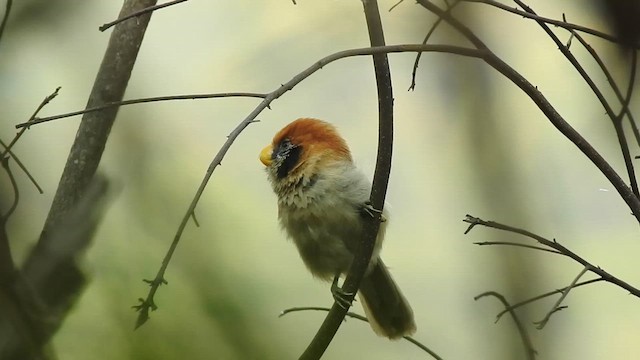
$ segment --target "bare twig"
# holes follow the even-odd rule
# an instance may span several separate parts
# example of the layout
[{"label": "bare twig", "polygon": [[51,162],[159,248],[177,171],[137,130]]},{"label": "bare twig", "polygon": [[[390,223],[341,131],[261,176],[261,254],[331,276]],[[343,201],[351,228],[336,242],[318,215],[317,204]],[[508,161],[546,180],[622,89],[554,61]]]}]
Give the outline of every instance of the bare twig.
[{"label": "bare twig", "polygon": [[391,12],[393,10],[403,2],[405,0],[399,0],[398,2],[393,5],[389,8],[388,12]]},{"label": "bare twig", "polygon": [[[408,91],[414,91],[416,84],[416,77],[419,64],[422,54],[420,51],[416,56],[412,70],[411,83]],[[432,25],[424,39],[423,38],[422,44],[426,44],[444,18],[439,17]],[[451,12],[460,2],[460,0],[454,0],[453,4],[447,8],[446,12]]]},{"label": "bare twig", "polygon": [[567,308],[565,307],[561,307],[562,303],[569,293],[575,287],[579,280],[586,272],[592,270],[586,265],[581,271],[574,279],[569,286],[566,287],[562,290],[560,298],[558,299],[551,309],[545,316],[542,320],[536,322],[538,329],[543,329],[545,325],[546,325],[553,314],[558,311],[562,308]]},{"label": "bare twig", "polygon": [[[617,136],[627,171],[632,191],[636,198],[640,199],[640,193],[635,174],[634,167],[625,133],[623,128],[621,119],[618,119],[616,115],[606,99],[598,87],[575,57],[551,30],[546,23],[540,20],[535,20],[539,25],[555,43],[560,51],[578,72],[591,89],[601,103],[612,122]],[[536,15],[535,11],[520,0],[513,0],[527,12],[531,14]]]},{"label": "bare twig", "polygon": [[16,181],[12,171],[9,166],[9,158],[3,156],[0,160],[1,165],[7,174],[9,178],[14,194],[14,198],[12,203],[10,207],[6,213],[0,215],[0,221],[2,224],[3,228],[6,227],[8,220],[13,213],[16,209],[18,205],[20,197],[19,194],[19,189]]},{"label": "bare twig", "polygon": [[495,297],[502,302],[505,308],[504,312],[508,311],[512,317],[517,328],[524,347],[525,353],[527,359],[532,360],[536,358],[537,352],[534,347],[530,337],[526,329],[520,320],[513,308],[509,303],[504,296],[494,291],[490,291],[478,295],[473,299],[477,301],[482,297],[491,296]]},{"label": "bare twig", "polygon": [[28,128],[30,124],[44,106],[45,106],[58,95],[60,88],[61,87],[57,87],[54,92],[44,98],[27,122],[25,124],[26,126],[19,131],[8,145],[6,145],[0,141],[0,142],[5,149],[0,156],[1,159],[9,155],[15,160],[18,165],[25,173],[30,180],[41,194],[44,192],[35,179],[12,151],[12,148]]},{"label": "bare twig", "polygon": [[612,275],[601,268],[593,265],[583,258],[559,243],[554,239],[553,241],[523,229],[518,228],[492,221],[486,221],[467,214],[463,221],[470,224],[465,233],[469,233],[476,225],[480,225],[496,229],[519,234],[535,240],[541,244],[554,249],[571,258],[585,267],[591,272],[597,275],[605,281],[618,286],[626,290],[631,294],[640,298],[640,290],[624,281]]},{"label": "bare twig", "polygon": [[[41,195],[43,192],[43,190],[38,183],[18,157],[18,156],[13,153],[13,152],[9,150],[8,153],[14,160],[21,170],[26,174],[29,179],[34,185]],[[8,148],[7,144],[5,144],[1,139],[0,141],[0,146],[4,147],[6,149]]]},{"label": "bare twig", "polygon": [[41,118],[36,117],[29,122],[22,123],[16,125],[16,128],[21,128],[55,120],[103,110],[115,107],[137,104],[155,102],[179,100],[194,100],[220,98],[238,97],[259,98],[264,99],[268,94],[240,92],[226,92],[224,93],[194,94],[166,96],[143,98],[112,102],[72,112]]},{"label": "bare twig", "polygon": [[[331,308],[321,307],[293,307],[295,308],[284,309],[279,315],[280,318],[290,313],[296,312],[309,311],[322,311],[329,312]],[[409,336],[403,336],[402,338],[407,341],[410,342],[426,352],[436,360],[443,360],[440,356],[420,342]],[[369,322],[367,318],[358,314],[351,312],[347,312],[346,316],[365,322]]]},{"label": "bare twig", "polygon": [[[514,8],[493,0],[463,0],[463,1],[475,3],[482,3],[496,7],[506,11],[520,16],[549,24],[570,30],[573,30],[585,33],[619,44],[625,43],[622,39],[587,27],[558,20],[543,17],[524,11]],[[631,44],[632,47],[637,49],[640,48],[640,44]]]},{"label": "bare twig", "polygon": [[[640,131],[636,123],[633,115],[628,106],[630,97],[628,96],[626,100],[623,96],[617,83],[604,63],[601,58],[589,43],[587,43],[583,36],[573,30],[570,30],[573,37],[578,40],[581,44],[590,54],[602,71],[615,94],[617,98],[623,106],[618,116],[619,119],[625,114],[628,119],[637,144],[640,145]],[[631,53],[632,61],[630,75],[630,82],[628,86],[632,87],[635,82],[635,68],[637,65],[637,52],[633,51]],[[628,94],[630,90],[628,88]]]},{"label": "bare twig", "polygon": [[483,246],[488,245],[503,245],[519,247],[527,248],[541,251],[548,252],[561,255],[565,255],[560,252],[556,250],[531,245],[512,242],[498,241],[486,241],[484,242],[475,242],[474,244]]},{"label": "bare twig", "polygon": [[144,14],[150,13],[156,10],[187,1],[188,0],[174,0],[169,2],[158,5],[150,6],[146,8],[139,10],[127,15],[121,17],[111,22],[102,25],[99,28],[100,31],[104,31],[113,26],[119,23],[134,17],[138,17]]},{"label": "bare twig", "polygon": [[535,86],[491,51],[487,47],[471,30],[451,15],[428,0],[417,0],[419,4],[435,14],[441,17],[458,31],[479,50],[483,50],[487,55],[483,57],[484,61],[505,76],[526,93],[544,114],[550,122],[586,156],[602,173],[610,182],[631,210],[635,218],[640,222],[640,201],[620,176],[606,160],[597,152],[593,146],[562,117]]},{"label": "bare twig", "polygon": [[57,96],[61,87],[57,87],[54,92],[44,98],[42,102],[41,102],[27,122],[26,122],[24,127],[19,131],[2,153],[0,157],[5,157],[10,151],[15,144],[29,127],[31,121],[36,118],[37,115],[41,109]]}]

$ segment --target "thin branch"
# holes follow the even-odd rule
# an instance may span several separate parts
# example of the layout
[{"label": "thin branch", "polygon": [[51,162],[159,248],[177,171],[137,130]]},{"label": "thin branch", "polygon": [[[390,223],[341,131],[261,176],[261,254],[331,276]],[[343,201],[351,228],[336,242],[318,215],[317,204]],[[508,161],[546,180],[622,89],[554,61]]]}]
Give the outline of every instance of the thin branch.
[{"label": "thin branch", "polygon": [[399,1],[389,8],[388,12],[391,12],[393,10],[403,2],[405,0],[399,0]]},{"label": "thin branch", "polygon": [[167,284],[164,278],[165,272],[187,224],[198,203],[201,196],[216,168],[220,165],[226,154],[236,139],[248,125],[256,121],[256,117],[274,101],[319,70],[337,60],[349,57],[370,55],[384,53],[421,52],[430,52],[451,53],[466,57],[483,58],[485,52],[475,49],[446,45],[426,45],[413,44],[409,45],[400,45],[373,47],[347,50],[332,54],[318,61],[285,83],[266,95],[263,101],[241,121],[229,135],[210,164],[188,208],[179,225],[172,242],[154,279],[145,281],[151,286],[146,298],[139,298],[139,304],[133,306],[139,313],[136,323],[136,328],[144,324],[149,318],[149,312],[157,309],[154,299],[156,293],[161,284]]},{"label": "thin branch", "polygon": [[487,48],[485,44],[467,27],[451,15],[428,0],[417,0],[419,4],[435,14],[442,17],[477,48],[486,52],[486,56],[482,56],[484,61],[510,80],[528,95],[552,124],[584,154],[606,177],[632,211],[635,218],[640,222],[640,201],[620,176],[602,156],[597,152],[593,146],[564,119],[548,101],[540,91],[524,77]]},{"label": "thin branch", "polygon": [[59,93],[60,87],[57,87],[54,92],[44,98],[27,122],[26,121],[27,126],[21,129],[15,136],[9,144],[10,145],[6,145],[1,140],[0,143],[4,148],[5,150],[0,154],[0,158],[3,158],[9,155],[15,160],[18,165],[24,172],[40,193],[41,194],[44,192],[35,179],[17,157],[11,150],[13,147],[28,128],[28,126],[33,119],[35,119],[40,110],[56,97]]},{"label": "thin branch", "polygon": [[517,328],[524,347],[525,353],[527,359],[532,360],[536,358],[537,352],[534,347],[530,337],[526,329],[515,312],[512,307],[503,295],[494,291],[491,291],[480,294],[473,298],[476,301],[483,297],[491,296],[495,297],[502,302],[506,310],[503,310],[509,312]]},{"label": "thin branch", "polygon": [[[563,287],[565,288],[558,289],[536,296],[514,304],[498,313],[496,316],[496,322],[506,313],[509,311],[531,303],[536,301],[556,294],[561,293],[567,289],[567,287]],[[574,285],[573,288],[577,288],[582,286],[591,284],[597,282],[603,281],[603,278],[597,278],[581,282]]]},{"label": "thin branch", "polygon": [[121,17],[111,22],[104,24],[98,28],[102,32],[115,25],[119,23],[134,17],[138,17],[144,14],[150,13],[156,10],[187,1],[188,0],[175,0],[162,4],[148,7],[143,9]]},{"label": "thin branch", "polygon": [[486,221],[467,214],[463,221],[470,224],[465,233],[469,233],[476,225],[480,225],[496,229],[519,234],[535,240],[541,244],[547,246],[556,250],[571,258],[585,267],[591,272],[597,275],[605,281],[616,285],[628,291],[633,295],[640,298],[640,290],[620,279],[612,275],[601,268],[593,265],[583,258],[554,240],[549,240],[539,235],[535,234],[523,229],[518,228],[492,221]]},{"label": "thin branch", "polygon": [[36,109],[32,115],[26,123],[25,122],[26,126],[21,129],[16,135],[5,149],[0,156],[0,158],[4,158],[10,151],[15,144],[20,138],[28,128],[30,124],[30,122],[34,120],[41,109],[57,96],[61,87],[57,87],[54,92],[44,98],[43,100]]},{"label": "thin branch", "polygon": [[8,20],[12,6],[13,0],[7,0],[5,10],[2,21],[1,20],[0,27],[0,40],[1,40],[4,33],[4,30],[8,21]]},{"label": "thin branch", "polygon": [[[602,71],[615,94],[617,99],[619,100],[623,107],[618,116],[620,119],[623,113],[628,117],[631,128],[638,145],[640,145],[640,131],[636,123],[633,115],[628,106],[630,97],[627,97],[628,101],[623,96],[615,80],[601,58],[592,46],[588,43],[586,41],[583,36],[573,30],[570,30],[572,37],[578,40],[581,44],[589,53],[596,62]],[[632,67],[630,73],[629,86],[633,86],[635,82],[635,71],[637,56],[637,52],[632,50]],[[564,14],[562,19],[565,19]]]},{"label": "thin branch", "polygon": [[[543,17],[524,11],[514,8],[493,0],[462,0],[471,3],[481,3],[496,7],[511,13],[524,17],[556,26],[569,30],[573,30],[589,34],[615,43],[621,44],[625,42],[618,37],[595,30],[587,27],[558,20]],[[640,44],[632,44],[631,46],[636,49],[640,49]]]},{"label": "thin branch", "polygon": [[[284,309],[279,315],[280,318],[290,313],[306,311],[320,311],[329,312],[331,308],[321,307],[293,307],[295,308]],[[436,360],[443,360],[440,356],[420,342],[409,336],[403,336],[402,338],[407,341],[415,345],[421,349],[426,352]],[[365,317],[355,313],[351,312],[347,312],[346,316],[368,323],[368,319]]]},{"label": "thin branch", "polygon": [[[632,191],[636,198],[640,199],[640,191],[639,191],[632,158],[621,121],[618,120],[616,115],[606,99],[598,87],[585,70],[580,63],[570,51],[559,39],[551,29],[543,21],[535,20],[539,25],[555,43],[560,51],[578,72],[591,89],[601,103],[612,122],[617,136],[627,171]],[[520,0],[513,0],[527,12],[531,14],[536,15],[535,11]]]},{"label": "thin branch", "polygon": [[475,242],[474,244],[482,246],[489,245],[504,245],[511,246],[520,247],[537,250],[562,255],[566,255],[556,250],[540,247],[531,245],[512,242],[498,241],[486,241],[484,242]]},{"label": "thin branch", "polygon": [[[41,195],[42,193],[43,195],[43,190],[35,179],[31,174],[26,167],[20,160],[13,152],[9,150],[8,153],[14,160],[21,170],[26,174],[29,179],[34,185]],[[6,149],[8,146],[1,139],[0,141],[0,145]]]},{"label": "thin branch", "polygon": [[631,114],[629,107],[632,97],[635,85],[635,81],[637,69],[637,57],[638,55],[636,51],[631,51],[630,67],[629,80],[626,95],[622,103],[622,107],[617,117],[621,123],[622,122],[624,115],[627,114],[636,138],[637,143],[640,145],[640,134]]},{"label": "thin branch", "polygon": [[548,313],[546,314],[544,318],[536,323],[539,330],[543,329],[550,319],[552,315],[561,309],[561,305],[564,300],[568,295],[571,290],[576,287],[576,285],[582,276],[584,276],[587,272],[592,270],[586,265],[581,271],[574,279],[569,286],[565,287],[561,294],[560,298],[556,302]]},{"label": "thin branch", "polygon": [[19,203],[20,198],[19,193],[19,188],[16,181],[12,171],[11,170],[9,164],[9,158],[3,156],[0,160],[1,165],[7,174],[9,178],[14,194],[14,198],[12,203],[9,209],[6,214],[0,215],[0,223],[2,223],[2,227],[5,228],[9,218],[13,214],[17,207]]},{"label": "thin branch", "polygon": [[219,98],[241,97],[256,98],[265,98],[267,94],[258,93],[236,92],[227,92],[223,93],[195,94],[164,96],[134,99],[107,103],[77,111],[41,118],[36,117],[32,121],[19,124],[16,125],[16,128],[21,128],[60,119],[108,109],[110,108],[136,104],[165,101],[182,100],[193,100]]},{"label": "thin branch", "polygon": [[[412,70],[411,83],[408,91],[412,91],[415,90],[416,82],[416,77],[419,64],[422,54],[420,51],[416,56]],[[427,34],[421,44],[426,44],[444,18],[439,17],[432,25]],[[447,8],[446,12],[451,12],[460,2],[460,0],[454,0],[453,4]]]}]

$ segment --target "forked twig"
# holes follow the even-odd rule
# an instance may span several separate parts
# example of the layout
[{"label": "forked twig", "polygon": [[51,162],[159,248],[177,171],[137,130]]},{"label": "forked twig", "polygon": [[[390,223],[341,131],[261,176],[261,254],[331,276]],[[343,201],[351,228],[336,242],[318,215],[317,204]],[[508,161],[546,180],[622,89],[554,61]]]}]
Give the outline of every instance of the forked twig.
[{"label": "forked twig", "polygon": [[546,325],[553,314],[562,309],[566,308],[566,306],[560,306],[569,293],[575,287],[579,280],[586,272],[592,270],[588,267],[584,267],[578,275],[574,279],[569,286],[565,287],[561,293],[561,295],[551,309],[545,316],[542,320],[536,322],[537,325],[537,329],[543,329],[545,325]]},{"label": "forked twig", "polygon": [[[567,289],[567,287],[557,289],[525,300],[514,304],[498,313],[496,316],[496,322],[499,321],[502,316],[510,310],[518,308],[544,298],[557,294],[561,293]],[[601,278],[596,278],[586,281],[580,282],[574,285],[573,288],[576,288],[605,280]]]}]

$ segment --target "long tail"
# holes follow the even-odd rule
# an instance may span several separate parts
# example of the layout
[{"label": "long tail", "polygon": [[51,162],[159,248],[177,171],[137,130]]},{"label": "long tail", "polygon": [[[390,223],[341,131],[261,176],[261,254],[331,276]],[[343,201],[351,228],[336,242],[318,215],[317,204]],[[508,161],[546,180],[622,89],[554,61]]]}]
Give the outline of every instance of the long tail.
[{"label": "long tail", "polygon": [[366,315],[372,328],[376,334],[394,339],[413,334],[416,330],[412,309],[391,276],[381,259],[378,259],[377,263],[363,279],[359,291],[359,297],[364,309]]}]

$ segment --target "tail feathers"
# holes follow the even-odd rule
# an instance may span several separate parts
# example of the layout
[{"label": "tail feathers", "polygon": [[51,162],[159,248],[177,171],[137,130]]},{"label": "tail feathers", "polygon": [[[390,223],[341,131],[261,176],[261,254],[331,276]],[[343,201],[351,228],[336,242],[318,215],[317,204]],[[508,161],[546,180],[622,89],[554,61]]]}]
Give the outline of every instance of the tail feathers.
[{"label": "tail feathers", "polygon": [[363,279],[359,291],[359,297],[370,325],[376,334],[387,337],[391,339],[396,339],[413,334],[416,330],[412,309],[395,283],[381,259],[378,259],[377,263]]}]

